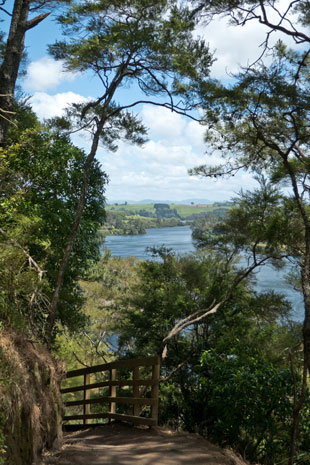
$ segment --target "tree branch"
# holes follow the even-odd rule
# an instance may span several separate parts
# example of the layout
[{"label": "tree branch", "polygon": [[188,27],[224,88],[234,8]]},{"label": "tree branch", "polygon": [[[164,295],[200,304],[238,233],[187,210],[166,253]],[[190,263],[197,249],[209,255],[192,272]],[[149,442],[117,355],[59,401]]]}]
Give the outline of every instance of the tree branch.
[{"label": "tree branch", "polygon": [[[200,321],[210,315],[216,313],[219,308],[226,302],[226,298],[224,300],[216,304],[212,303],[210,307],[206,310],[197,311],[185,318],[179,321],[172,329],[167,336],[163,339],[162,343],[161,354],[161,358],[164,359],[167,354],[167,345],[173,337],[174,337],[178,334],[184,329],[189,326]],[[203,313],[199,316],[196,316],[200,313]]]},{"label": "tree branch", "polygon": [[181,109],[174,105],[172,109],[171,104],[167,103],[159,103],[154,101],[144,100],[140,100],[131,104],[120,107],[109,115],[112,116],[119,111],[130,108],[134,107],[141,104],[148,104],[156,106],[160,106],[168,109],[173,112],[187,117],[197,122],[202,122],[202,118],[197,118],[192,115],[188,114],[189,109],[183,108],[185,109]]},{"label": "tree branch", "polygon": [[0,10],[7,14],[8,16],[12,17],[12,14],[4,8],[0,6]]},{"label": "tree branch", "polygon": [[306,42],[310,42],[310,37],[300,31],[297,31],[294,27],[292,31],[285,27],[281,25],[281,24],[285,18],[290,9],[289,7],[283,15],[281,15],[279,11],[278,13],[281,18],[281,20],[279,24],[275,24],[269,21],[266,10],[264,6],[263,0],[260,0],[260,5],[263,17],[263,19],[261,16],[257,16],[257,18],[261,24],[263,24],[269,27],[270,29],[279,31],[284,33],[294,38],[296,42],[301,43]]},{"label": "tree branch", "polygon": [[308,159],[307,155],[305,153],[296,142],[294,145],[294,146],[298,152],[301,156],[302,158],[307,159]]},{"label": "tree branch", "polygon": [[159,383],[163,383],[169,381],[175,374],[178,371],[189,361],[187,360],[185,360],[177,365],[177,367],[172,370],[168,376],[159,380]]},{"label": "tree branch", "polygon": [[44,13],[26,22],[25,29],[25,30],[29,30],[31,29],[37,25],[42,21],[48,16],[51,14],[49,13]]},{"label": "tree branch", "polygon": [[78,356],[74,350],[73,353],[73,354],[76,359],[78,362],[79,363],[83,366],[87,368],[89,368],[89,365],[88,365],[81,361],[79,357]]}]

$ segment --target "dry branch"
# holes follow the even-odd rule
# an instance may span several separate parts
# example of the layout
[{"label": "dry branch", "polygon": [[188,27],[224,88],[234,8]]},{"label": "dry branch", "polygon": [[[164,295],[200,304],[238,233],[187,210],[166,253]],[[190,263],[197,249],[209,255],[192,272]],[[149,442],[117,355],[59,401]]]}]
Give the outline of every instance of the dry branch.
[{"label": "dry branch", "polygon": [[219,308],[227,301],[225,299],[218,303],[216,305],[214,300],[208,309],[206,309],[197,311],[185,318],[179,321],[172,329],[169,333],[163,340],[162,344],[161,355],[162,359],[166,358],[167,352],[167,345],[173,337],[174,337],[187,327],[200,321],[210,315],[216,313]]},{"label": "dry branch", "polygon": [[[6,110],[0,107],[0,117],[4,119],[10,123],[17,127],[16,123],[5,116],[6,115],[14,115],[17,113],[13,111]],[[0,94],[0,97],[12,97],[12,95],[10,94]]]}]

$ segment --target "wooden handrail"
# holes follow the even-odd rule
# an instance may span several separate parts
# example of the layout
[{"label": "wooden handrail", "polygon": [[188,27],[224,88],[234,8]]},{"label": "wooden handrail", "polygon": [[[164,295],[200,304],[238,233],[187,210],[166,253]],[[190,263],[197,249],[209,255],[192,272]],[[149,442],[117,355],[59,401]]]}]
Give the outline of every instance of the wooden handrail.
[{"label": "wooden handrail", "polygon": [[[107,418],[111,421],[117,419],[143,425],[156,426],[158,419],[158,402],[160,367],[160,357],[151,357],[127,360],[121,360],[105,364],[74,370],[68,372],[66,378],[71,378],[83,376],[84,381],[82,385],[67,387],[61,389],[62,394],[74,393],[79,391],[83,391],[83,400],[64,401],[66,408],[77,406],[83,406],[83,414],[65,415],[64,421],[71,421],[82,420],[85,426],[92,420],[102,418]],[[91,383],[91,375],[99,372],[108,372],[109,380],[100,382]],[[117,413],[116,408],[117,404],[125,404],[133,406],[133,415]],[[133,387],[133,393],[131,397],[127,397],[117,396],[117,387],[125,387]],[[91,404],[107,404],[109,407],[108,412],[96,413],[91,413]],[[103,387],[109,387],[109,394],[101,397],[91,398],[91,391]],[[132,379],[117,379],[117,371],[120,369],[130,369],[132,372]],[[140,367],[152,367],[151,379],[141,379],[140,374]],[[141,417],[141,406],[146,405],[151,407],[151,418]],[[151,386],[151,397],[143,397],[140,386]]]},{"label": "wooden handrail", "polygon": [[90,404],[101,403],[108,403],[112,402],[119,403],[143,405],[153,405],[156,403],[156,399],[152,398],[129,397],[125,397],[105,396],[107,397],[102,397],[98,398],[82,400],[65,402],[65,406],[74,406]]},{"label": "wooden handrail", "polygon": [[108,381],[83,385],[75,387],[65,388],[60,390],[61,393],[70,393],[79,391],[84,390],[93,389],[101,387],[118,386],[151,386],[155,384],[157,382],[152,379],[150,379],[144,380],[139,379],[137,380],[128,380]]},{"label": "wooden handrail", "polygon": [[135,359],[121,360],[116,361],[100,365],[69,371],[66,376],[68,378],[74,377],[82,375],[94,373],[102,371],[107,371],[111,369],[129,368],[133,368],[139,366],[150,366],[155,365],[159,363],[159,359],[158,355],[153,357],[139,358]]}]

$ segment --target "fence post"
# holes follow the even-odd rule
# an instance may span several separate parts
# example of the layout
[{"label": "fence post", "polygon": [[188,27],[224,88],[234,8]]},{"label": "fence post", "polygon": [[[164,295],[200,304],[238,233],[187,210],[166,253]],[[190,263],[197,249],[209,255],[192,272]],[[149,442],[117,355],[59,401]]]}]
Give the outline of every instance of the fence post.
[{"label": "fence post", "polygon": [[155,400],[155,404],[152,406],[151,411],[151,416],[154,421],[155,421],[155,425],[157,426],[158,420],[158,402],[159,388],[160,368],[160,359],[158,356],[157,362],[156,364],[152,366],[152,379],[155,384],[153,384],[152,389],[152,394],[151,392],[152,398],[156,399]]},{"label": "fence post", "polygon": [[[83,422],[84,425],[90,423],[90,419],[86,419],[85,416],[86,415],[90,414],[90,404],[84,404],[83,407],[83,413],[84,417]],[[84,387],[89,384],[90,384],[90,374],[85,374],[84,377]],[[90,390],[88,390],[84,389],[84,397],[83,395],[84,401],[91,399],[90,398]]]},{"label": "fence post", "polygon": [[[133,370],[133,382],[134,380],[133,389],[133,397],[135,398],[139,398],[140,396],[140,386],[134,382],[139,380],[140,367],[134,367]],[[138,403],[134,403],[133,410],[133,415],[135,416],[139,416],[140,414],[140,407]]]},{"label": "fence post", "polygon": [[[110,385],[109,393],[110,397],[116,397],[116,394],[117,386],[114,385]],[[116,413],[116,403],[114,402],[110,402],[109,405],[109,413]],[[116,381],[116,369],[112,369],[109,371],[110,375],[110,381]],[[109,422],[111,422],[111,418],[109,418]]]}]

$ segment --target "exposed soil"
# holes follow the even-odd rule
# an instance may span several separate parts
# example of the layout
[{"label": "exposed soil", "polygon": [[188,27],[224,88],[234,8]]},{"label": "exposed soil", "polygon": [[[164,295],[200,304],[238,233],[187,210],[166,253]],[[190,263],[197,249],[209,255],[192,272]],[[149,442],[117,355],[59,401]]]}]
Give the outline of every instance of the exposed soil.
[{"label": "exposed soil", "polygon": [[112,424],[75,432],[65,433],[63,447],[53,453],[45,454],[40,465],[173,465],[248,465],[231,451],[221,449],[211,444],[198,435],[185,433],[176,433],[165,428],[147,429],[134,428],[123,424],[113,423]]}]

